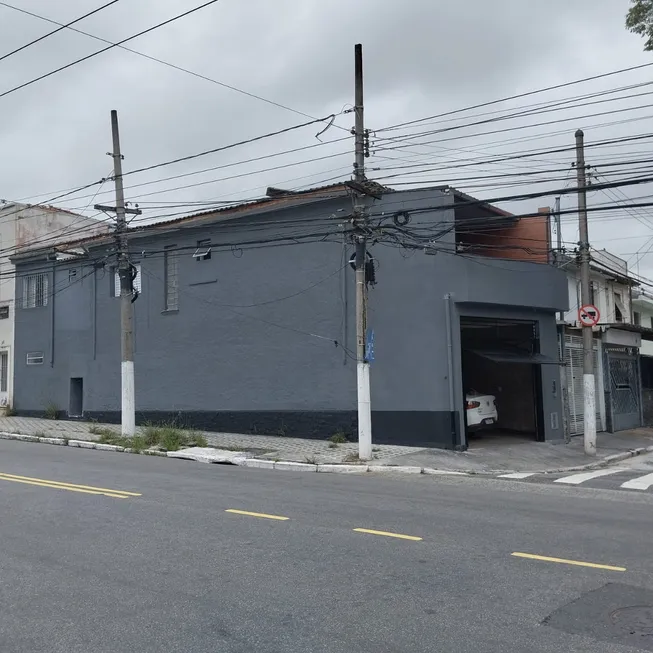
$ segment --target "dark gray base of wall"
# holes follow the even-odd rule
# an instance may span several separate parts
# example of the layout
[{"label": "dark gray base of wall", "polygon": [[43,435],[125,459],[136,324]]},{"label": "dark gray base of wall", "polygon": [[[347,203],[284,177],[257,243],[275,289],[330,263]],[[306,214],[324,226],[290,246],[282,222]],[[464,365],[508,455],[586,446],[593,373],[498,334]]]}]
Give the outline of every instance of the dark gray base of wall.
[{"label": "dark gray base of wall", "polygon": [[[314,412],[290,411],[215,412],[207,411],[183,411],[177,412],[145,411],[136,413],[137,424],[156,423],[173,423],[180,427],[209,431],[297,437],[323,440],[338,432],[344,433],[350,441],[357,441],[357,415],[355,411]],[[406,411],[372,411],[373,440],[375,444],[389,444],[454,449],[460,450],[457,430],[458,416],[451,412]],[[120,424],[120,413],[116,411],[101,412],[85,412],[82,420]],[[19,415],[29,417],[44,417],[42,412],[17,410]],[[66,413],[62,413],[59,418],[67,419]]]}]

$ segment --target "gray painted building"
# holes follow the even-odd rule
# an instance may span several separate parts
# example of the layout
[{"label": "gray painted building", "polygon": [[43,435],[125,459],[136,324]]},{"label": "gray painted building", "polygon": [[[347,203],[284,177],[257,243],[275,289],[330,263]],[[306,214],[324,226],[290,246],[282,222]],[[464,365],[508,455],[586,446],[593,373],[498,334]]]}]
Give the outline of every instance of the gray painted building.
[{"label": "gray painted building", "polygon": [[[273,197],[267,200],[143,228],[130,234],[130,258],[137,269],[135,311],[136,420],[178,419],[181,423],[209,429],[325,438],[339,430],[355,433],[356,399],[354,276],[348,261],[353,249],[342,231],[349,229],[352,203],[348,188],[339,186]],[[369,327],[375,331],[375,357],[371,371],[374,441],[465,449],[463,358],[467,339],[472,338],[472,355],[500,368],[495,385],[504,390],[506,406],[521,401],[517,390],[505,392],[514,377],[510,365],[531,369],[535,407],[531,431],[538,440],[563,438],[555,311],[567,309],[566,275],[549,265],[458,254],[456,241],[464,227],[464,216],[453,204],[462,197],[449,188],[394,192],[366,198],[373,225],[410,223],[400,228],[438,237],[434,244],[408,249],[381,237],[369,247],[375,260],[377,283],[369,291]],[[63,414],[118,422],[120,403],[119,304],[113,243],[104,237],[73,244],[81,255],[61,261],[64,249],[31,251],[15,258],[17,277],[15,407],[20,415],[42,414],[47,405],[56,405]],[[523,328],[529,333],[519,358],[490,334]],[[21,302],[35,275],[46,275],[52,292],[47,302]],[[465,216],[506,222],[516,219],[477,201],[467,201]]]}]

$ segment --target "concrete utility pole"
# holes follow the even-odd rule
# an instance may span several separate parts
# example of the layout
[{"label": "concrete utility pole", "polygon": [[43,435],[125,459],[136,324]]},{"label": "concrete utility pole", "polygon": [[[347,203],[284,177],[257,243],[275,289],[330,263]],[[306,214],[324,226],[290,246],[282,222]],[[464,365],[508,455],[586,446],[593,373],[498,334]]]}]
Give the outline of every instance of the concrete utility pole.
[{"label": "concrete utility pole", "polygon": [[[367,300],[366,265],[366,236],[365,231],[367,217],[361,194],[357,192],[355,196],[354,219],[356,250],[355,262],[356,292],[357,382],[359,459],[370,460],[372,456],[371,394],[370,387],[370,366],[366,356]],[[360,183],[365,181],[364,161],[365,157],[364,105],[363,86],[363,67],[362,44],[355,44],[355,158],[354,173],[355,181]]]},{"label": "concrete utility pole", "polygon": [[[576,145],[576,160],[578,195],[580,266],[581,280],[581,303],[585,306],[591,304],[590,281],[590,249],[588,233],[587,204],[586,190],[587,186],[586,168],[584,152],[584,133],[580,129],[575,133]],[[583,346],[584,432],[584,450],[587,455],[596,455],[596,420],[595,383],[593,359],[593,335],[592,326],[582,326]]]},{"label": "concrete utility pole", "polygon": [[140,215],[141,210],[125,208],[122,171],[122,155],[120,149],[119,131],[117,111],[111,110],[111,119],[113,150],[107,154],[113,158],[116,201],[116,207],[94,205],[97,210],[116,212],[116,236],[118,248],[118,270],[120,282],[121,334],[121,431],[123,436],[133,436],[135,431],[135,396],[133,342],[133,268],[129,260],[128,250],[126,213]]},{"label": "concrete utility pole", "polygon": [[561,197],[557,196],[555,199],[555,204],[554,213],[556,228],[557,242],[556,267],[560,267],[561,263],[562,251],[562,243],[561,218],[560,208],[561,202]]}]

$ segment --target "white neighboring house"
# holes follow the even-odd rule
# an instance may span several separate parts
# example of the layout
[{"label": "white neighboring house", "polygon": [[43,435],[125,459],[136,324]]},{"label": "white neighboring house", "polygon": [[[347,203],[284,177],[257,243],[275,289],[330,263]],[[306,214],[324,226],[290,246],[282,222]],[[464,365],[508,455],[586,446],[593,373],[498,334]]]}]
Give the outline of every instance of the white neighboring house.
[{"label": "white neighboring house", "polygon": [[[632,307],[633,305],[633,323],[647,329],[653,329],[653,291],[647,291],[640,288],[633,290]],[[640,349],[640,355],[643,356],[653,357],[653,342],[647,341],[642,341]]]},{"label": "white neighboring house", "polygon": [[[629,277],[627,262],[604,250],[592,251],[590,279],[590,303],[597,307],[600,312],[600,324],[631,323],[631,293],[632,281]],[[568,267],[569,299],[570,310],[565,314],[564,320],[566,324],[581,327],[578,316],[578,310],[581,306],[580,275],[580,270],[578,266],[572,263]]]},{"label": "white neighboring house", "polygon": [[[1,200],[0,205],[0,407],[12,406],[13,394],[14,363],[13,357],[15,318],[15,267],[9,259],[16,251],[33,246],[51,245],[101,233],[107,230],[105,223],[65,210],[49,206],[23,204]],[[52,292],[48,275],[34,275],[24,282],[30,284],[25,300],[40,306],[47,305]]]},{"label": "white neighboring house", "polygon": [[[590,301],[599,311],[599,324],[594,329],[594,367],[597,391],[596,412],[597,430],[612,432],[641,425],[641,399],[638,360],[638,349],[641,343],[641,336],[633,325],[633,295],[636,291],[637,282],[629,276],[627,262],[606,251],[592,251],[590,278],[591,282]],[[582,338],[578,311],[581,306],[580,269],[575,258],[568,258],[561,264],[566,267],[568,276],[570,310],[564,314],[564,348],[565,374],[563,380],[567,398],[566,405],[566,420],[568,431],[571,435],[582,434],[584,427],[583,399]]]},{"label": "white neighboring house", "polygon": [[[645,426],[653,426],[653,339],[653,303],[653,291],[645,290],[639,288],[633,291],[633,324],[640,326],[642,330],[642,339],[640,349],[640,365],[642,390],[643,420]],[[647,335],[644,329],[651,330]]]}]

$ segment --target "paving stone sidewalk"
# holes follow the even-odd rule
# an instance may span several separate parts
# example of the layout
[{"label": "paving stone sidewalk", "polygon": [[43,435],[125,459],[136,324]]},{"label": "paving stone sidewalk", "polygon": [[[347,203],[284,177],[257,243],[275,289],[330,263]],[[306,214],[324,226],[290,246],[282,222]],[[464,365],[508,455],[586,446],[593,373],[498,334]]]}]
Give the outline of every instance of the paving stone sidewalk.
[{"label": "paving stone sidewalk", "polygon": [[[350,462],[358,454],[358,443],[339,444],[334,449],[327,440],[304,439],[275,436],[206,432],[202,432],[210,446],[218,448],[249,451],[259,458],[300,462],[329,463]],[[6,432],[49,437],[62,437],[95,441],[100,437],[89,432],[92,427],[110,429],[119,434],[120,426],[115,424],[107,424],[19,417],[0,417],[0,432]],[[374,459],[388,464],[394,457],[421,452],[423,448],[392,445],[379,445],[374,447]]]},{"label": "paving stone sidewalk", "polygon": [[[370,465],[386,467],[438,470],[443,472],[489,474],[509,471],[522,472],[550,472],[601,466],[616,462],[630,456],[653,451],[653,429],[642,428],[614,434],[602,433],[598,435],[597,457],[589,458],[583,452],[582,437],[575,437],[570,444],[539,443],[516,438],[487,436],[474,443],[468,451],[460,453],[438,449],[390,445],[376,445],[373,450],[373,460]],[[355,462],[358,451],[357,443],[339,444],[334,448],[329,441],[264,435],[203,432],[209,445],[218,449],[249,452],[250,457],[278,461],[325,464]],[[107,428],[119,433],[120,425],[18,417],[0,417],[0,432],[95,441],[100,437],[91,433],[90,429]]]}]

